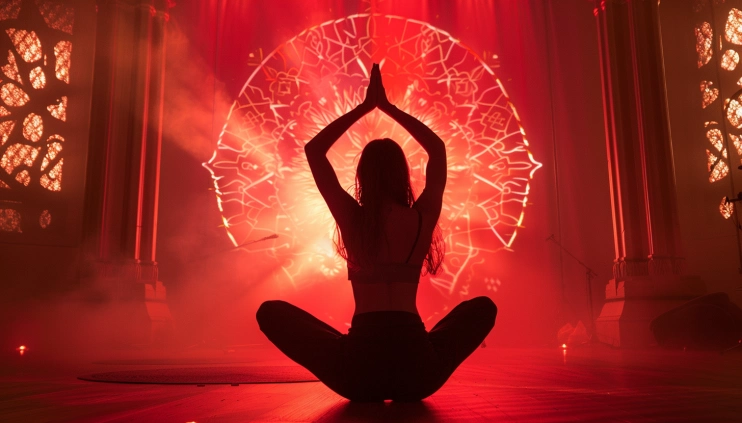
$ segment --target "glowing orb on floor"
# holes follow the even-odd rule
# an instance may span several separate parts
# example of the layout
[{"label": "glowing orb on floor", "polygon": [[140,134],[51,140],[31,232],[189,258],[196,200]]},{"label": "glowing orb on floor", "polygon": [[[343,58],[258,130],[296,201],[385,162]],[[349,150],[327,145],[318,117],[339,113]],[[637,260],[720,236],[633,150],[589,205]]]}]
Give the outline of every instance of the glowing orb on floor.
[{"label": "glowing orb on floor", "polygon": [[[531,178],[542,165],[533,158],[515,110],[495,73],[470,50],[446,33],[426,23],[399,17],[363,14],[332,21],[306,30],[268,54],[254,69],[232,107],[212,158],[204,166],[211,171],[224,226],[235,247],[276,233],[279,237],[247,245],[258,263],[272,263],[280,270],[274,273],[295,286],[320,279],[346,280],[345,262],[333,251],[334,220],[315,186],[302,147],[325,126],[360,103],[364,97],[372,62],[380,63],[385,87],[391,102],[424,122],[447,143],[448,180],[440,223],[446,242],[446,258],[442,271],[428,280],[443,294],[465,293],[475,279],[495,291],[500,283],[480,267],[495,252],[512,248],[518,230],[522,227]],[[418,194],[423,188],[427,155],[411,136],[383,113],[375,110],[355,124],[327,154],[343,187],[352,188],[357,160],[364,145],[372,139],[388,137],[397,141],[405,150],[411,167],[413,186]],[[479,266],[481,278],[471,278]]]}]

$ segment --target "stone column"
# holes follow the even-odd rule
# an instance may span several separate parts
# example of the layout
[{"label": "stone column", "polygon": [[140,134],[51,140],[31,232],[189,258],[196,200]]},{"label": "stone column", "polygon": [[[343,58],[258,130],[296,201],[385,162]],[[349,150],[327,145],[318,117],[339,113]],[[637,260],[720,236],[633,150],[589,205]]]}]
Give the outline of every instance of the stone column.
[{"label": "stone column", "polygon": [[597,24],[604,108],[604,116],[613,220],[615,256],[613,277],[606,286],[606,301],[596,322],[597,335],[600,341],[617,346],[648,346],[654,342],[648,323],[658,315],[688,300],[704,293],[704,286],[698,278],[686,275],[680,238],[669,123],[659,22],[659,0],[595,0],[594,12]]},{"label": "stone column", "polygon": [[166,301],[166,291],[158,276],[156,257],[156,242],[165,55],[165,27],[172,2],[167,0],[101,0],[98,4],[98,22],[91,136],[89,159],[85,228],[87,257],[85,277],[92,293],[108,302],[122,320],[118,325],[116,339],[126,343],[148,344],[162,340],[172,330],[172,319]]}]

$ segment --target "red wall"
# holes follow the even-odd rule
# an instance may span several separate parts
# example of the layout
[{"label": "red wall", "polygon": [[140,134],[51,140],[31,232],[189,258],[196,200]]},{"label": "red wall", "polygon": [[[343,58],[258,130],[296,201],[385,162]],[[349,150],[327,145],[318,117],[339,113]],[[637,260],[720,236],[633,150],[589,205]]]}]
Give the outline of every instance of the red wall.
[{"label": "red wall", "polygon": [[[523,228],[519,232],[511,252],[499,252],[489,271],[503,282],[497,293],[490,293],[501,311],[490,342],[513,344],[547,344],[553,341],[557,328],[568,321],[574,323],[587,315],[584,269],[545,239],[552,234],[599,275],[593,282],[595,315],[599,312],[613,259],[611,223],[595,22],[589,1],[559,2],[550,6],[545,2],[500,0],[491,2],[403,1],[371,2],[372,11],[425,21],[451,34],[480,55],[487,51],[499,54],[501,66],[496,71],[519,113],[535,158],[544,165],[534,176]],[[266,275],[256,272],[249,253],[226,252],[231,246],[221,224],[209,174],[200,165],[212,155],[229,106],[249,75],[248,54],[261,48],[266,54],[307,27],[367,10],[369,2],[312,1],[228,2],[211,1],[177,5],[171,18],[166,109],[168,122],[163,153],[159,245],[160,276],[168,287],[174,316],[185,336],[197,341],[229,342],[265,342],[254,323],[254,311],[263,300],[279,298],[292,301],[341,328],[352,313],[349,284],[317,285],[300,289],[272,285]],[[421,296],[432,295],[429,287],[421,286]]]}]

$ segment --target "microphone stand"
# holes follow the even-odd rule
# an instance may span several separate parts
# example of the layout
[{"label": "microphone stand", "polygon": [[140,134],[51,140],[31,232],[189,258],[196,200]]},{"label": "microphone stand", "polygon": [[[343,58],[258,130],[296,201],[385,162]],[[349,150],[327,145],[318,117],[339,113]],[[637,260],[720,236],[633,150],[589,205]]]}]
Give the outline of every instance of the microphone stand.
[{"label": "microphone stand", "polygon": [[237,249],[253,244],[263,241],[271,239],[275,239],[278,238],[278,234],[273,234],[259,239],[246,242],[235,247],[232,249]]},{"label": "microphone stand", "polygon": [[592,295],[592,290],[591,286],[592,278],[598,276],[593,270],[573,254],[559,242],[555,238],[553,233],[545,241],[551,241],[557,245],[561,250],[571,257],[585,269],[587,301],[589,317],[589,327],[591,336],[590,337],[592,343],[598,338],[595,335],[595,328]]}]

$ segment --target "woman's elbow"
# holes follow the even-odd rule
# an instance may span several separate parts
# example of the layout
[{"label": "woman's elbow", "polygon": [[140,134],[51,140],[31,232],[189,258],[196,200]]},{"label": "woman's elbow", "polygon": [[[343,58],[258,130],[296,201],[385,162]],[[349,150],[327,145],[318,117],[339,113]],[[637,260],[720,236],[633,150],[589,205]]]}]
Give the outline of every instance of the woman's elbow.
[{"label": "woman's elbow", "polygon": [[319,154],[323,155],[326,154],[326,150],[319,144],[318,144],[312,140],[305,144],[304,147],[305,154]]},{"label": "woman's elbow", "polygon": [[307,157],[313,156],[313,155],[317,154],[317,150],[316,146],[312,146],[311,142],[304,145],[304,152]]}]

